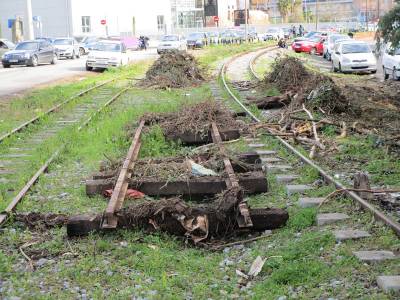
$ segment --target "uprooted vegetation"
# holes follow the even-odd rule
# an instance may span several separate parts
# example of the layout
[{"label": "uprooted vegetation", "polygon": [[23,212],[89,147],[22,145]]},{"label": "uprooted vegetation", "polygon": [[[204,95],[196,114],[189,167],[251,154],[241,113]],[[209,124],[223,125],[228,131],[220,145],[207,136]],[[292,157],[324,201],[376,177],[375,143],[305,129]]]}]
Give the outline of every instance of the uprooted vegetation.
[{"label": "uprooted vegetation", "polygon": [[196,59],[190,54],[189,54],[176,51],[162,54],[153,64],[146,73],[146,77],[140,82],[140,85],[146,87],[153,87],[161,89],[191,87],[204,81],[203,72]]},{"label": "uprooted vegetation", "polygon": [[154,113],[146,114],[144,117],[146,124],[151,126],[157,124],[161,127],[165,136],[173,140],[181,139],[184,142],[185,135],[190,134],[196,136],[199,141],[204,142],[204,139],[209,135],[210,127],[214,121],[221,131],[228,130],[244,131],[247,130],[246,124],[242,121],[235,119],[232,112],[227,107],[212,101],[205,101],[203,102],[191,105],[187,105],[177,112],[172,113],[152,114]]}]

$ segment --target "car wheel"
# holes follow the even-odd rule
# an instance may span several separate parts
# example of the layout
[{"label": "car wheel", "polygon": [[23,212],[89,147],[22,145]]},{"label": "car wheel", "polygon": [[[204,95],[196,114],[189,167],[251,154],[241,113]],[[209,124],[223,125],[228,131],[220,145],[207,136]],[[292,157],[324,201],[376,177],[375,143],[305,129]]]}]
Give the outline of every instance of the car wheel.
[{"label": "car wheel", "polygon": [[53,65],[57,63],[58,58],[56,54],[55,55],[54,53],[53,58],[51,62],[52,65],[53,63]]},{"label": "car wheel", "polygon": [[75,59],[76,55],[74,50],[71,57],[71,59]]},{"label": "car wheel", "polygon": [[326,59],[326,53],[324,51],[323,55],[323,58]]},{"label": "car wheel", "polygon": [[392,74],[393,81],[394,80],[399,80],[400,78],[400,77],[399,77],[396,75],[397,71],[395,67],[393,67]]},{"label": "car wheel", "polygon": [[312,48],[310,52],[311,55],[316,55],[316,49],[314,48]]},{"label": "car wheel", "polygon": [[80,49],[76,55],[76,58],[79,59],[81,55],[80,54]]},{"label": "car wheel", "polygon": [[326,55],[326,59],[329,61],[331,61],[331,56],[329,52],[327,52]]},{"label": "car wheel", "polygon": [[88,71],[92,71],[93,69],[93,67],[89,66],[86,64],[86,70]]},{"label": "car wheel", "polygon": [[10,68],[10,65],[6,64],[3,64],[3,67],[6,68]]},{"label": "car wheel", "polygon": [[34,55],[31,60],[31,65],[29,66],[36,67],[38,64],[38,59],[36,55]]},{"label": "car wheel", "polygon": [[389,74],[387,74],[386,69],[383,65],[382,69],[383,67],[383,76],[384,80],[388,80],[389,78]]},{"label": "car wheel", "polygon": [[338,67],[338,71],[341,72],[342,72],[342,70],[341,63],[339,63]]},{"label": "car wheel", "polygon": [[84,48],[79,48],[79,54],[80,56],[84,56],[85,52]]},{"label": "car wheel", "polygon": [[338,70],[335,66],[332,60],[332,70],[335,74]]}]

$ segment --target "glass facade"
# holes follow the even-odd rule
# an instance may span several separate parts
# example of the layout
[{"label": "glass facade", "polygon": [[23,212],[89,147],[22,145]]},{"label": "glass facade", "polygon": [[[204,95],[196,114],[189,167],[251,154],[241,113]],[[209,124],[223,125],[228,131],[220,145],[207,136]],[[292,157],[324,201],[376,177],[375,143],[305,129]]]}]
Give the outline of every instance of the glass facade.
[{"label": "glass facade", "polygon": [[171,0],[171,5],[172,21],[174,29],[185,28],[198,28],[203,27],[204,21],[204,4],[203,0]]}]

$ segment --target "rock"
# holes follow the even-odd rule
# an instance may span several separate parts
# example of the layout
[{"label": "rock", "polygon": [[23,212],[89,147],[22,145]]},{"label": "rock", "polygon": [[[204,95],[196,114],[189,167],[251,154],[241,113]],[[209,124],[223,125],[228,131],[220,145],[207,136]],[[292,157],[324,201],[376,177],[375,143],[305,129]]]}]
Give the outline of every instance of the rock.
[{"label": "rock", "polygon": [[48,261],[46,258],[41,258],[34,264],[38,267],[41,267],[45,265]]},{"label": "rock", "polygon": [[331,224],[348,219],[349,219],[349,216],[347,214],[339,213],[325,213],[323,214],[318,214],[317,217],[317,225],[320,226]]}]

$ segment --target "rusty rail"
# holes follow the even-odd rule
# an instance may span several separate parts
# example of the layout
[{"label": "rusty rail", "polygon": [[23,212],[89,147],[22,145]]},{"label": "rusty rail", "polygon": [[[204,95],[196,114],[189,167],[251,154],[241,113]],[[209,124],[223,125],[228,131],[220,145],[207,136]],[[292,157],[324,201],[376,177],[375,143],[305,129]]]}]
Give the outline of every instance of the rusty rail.
[{"label": "rusty rail", "polygon": [[102,226],[103,229],[111,229],[116,228],[118,223],[118,219],[115,215],[115,212],[121,209],[123,205],[126,195],[128,188],[128,181],[131,177],[133,172],[134,166],[140,150],[141,143],[140,139],[142,130],[146,121],[141,120],[134,137],[123,164],[112,194],[111,198],[105,211]]},{"label": "rusty rail", "polygon": [[[213,141],[219,148],[220,153],[223,157],[224,166],[229,178],[228,183],[228,187],[235,187],[239,188],[239,181],[234,171],[230,160],[227,154],[224,146],[216,123],[212,122],[211,126],[212,128],[211,133]],[[238,219],[238,224],[240,228],[252,227],[253,225],[250,215],[248,206],[246,202],[242,201],[239,205],[239,210],[241,215]]]},{"label": "rusty rail", "polygon": [[[374,215],[375,219],[381,221],[388,226],[400,237],[400,223],[397,222],[389,216],[385,215],[382,211],[375,207],[367,201],[363,199],[356,193],[347,189],[345,185],[335,179],[319,166],[314,162],[310,159],[306,157],[291,145],[279,136],[275,136],[276,139],[305,163],[309,165],[319,172],[320,176],[321,176],[329,183],[334,185],[338,189],[344,190],[344,193],[349,197],[359,203],[363,208],[368,210]],[[244,110],[255,122],[259,123],[262,121],[254,115],[235,95],[231,90],[228,85],[225,78],[227,66],[238,57],[242,56],[240,55],[232,57],[227,63],[224,63],[220,70],[220,74],[219,75],[222,81],[224,87],[234,101],[238,103]],[[272,136],[273,132],[269,129],[267,129]]]},{"label": "rusty rail", "polygon": [[[0,226],[6,221],[8,216],[13,212],[18,204],[35,184],[41,175],[46,172],[48,168],[59,155],[63,150],[67,144],[63,144],[62,146],[55,151],[52,155],[37,171],[13,199],[10,203],[5,210],[0,213]],[[94,117],[100,113],[107,107],[111,104],[125,92],[130,88],[124,88],[103,105],[86,120],[82,124],[77,130],[79,132],[92,121]],[[103,85],[107,83],[106,81]]]}]

